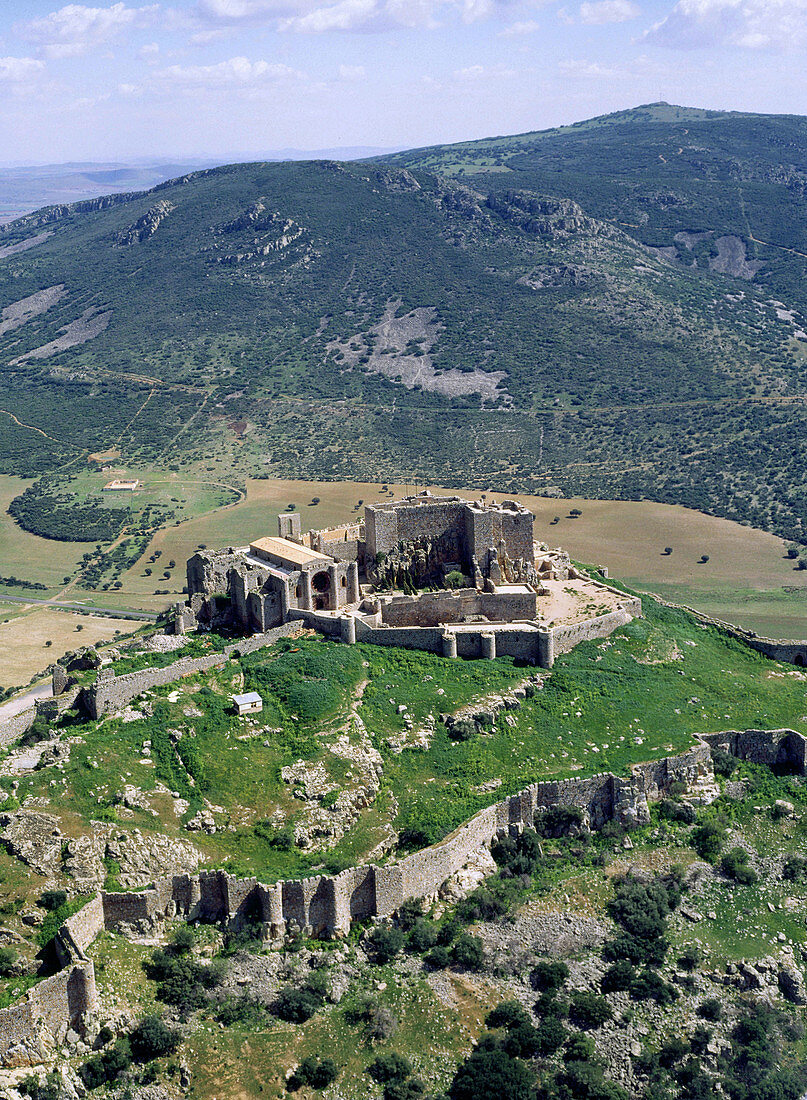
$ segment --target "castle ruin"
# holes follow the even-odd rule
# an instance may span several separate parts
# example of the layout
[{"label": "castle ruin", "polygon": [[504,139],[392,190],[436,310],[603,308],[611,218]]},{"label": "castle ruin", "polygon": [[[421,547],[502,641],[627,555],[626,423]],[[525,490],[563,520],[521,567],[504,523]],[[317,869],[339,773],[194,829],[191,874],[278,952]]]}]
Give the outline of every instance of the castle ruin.
[{"label": "castle ruin", "polygon": [[400,500],[367,505],[364,521],[302,533],[299,513],[278,516],[278,536],[264,536],[244,547],[200,551],[187,561],[188,603],[177,607],[176,628],[180,634],[200,627],[257,634],[295,620],[348,642],[359,640],[430,650],[450,657],[511,655],[549,668],[557,654],[588,638],[602,637],[642,612],[639,601],[576,571],[563,551],[553,550],[534,540],[534,516],[518,502],[488,503],[426,492]]}]

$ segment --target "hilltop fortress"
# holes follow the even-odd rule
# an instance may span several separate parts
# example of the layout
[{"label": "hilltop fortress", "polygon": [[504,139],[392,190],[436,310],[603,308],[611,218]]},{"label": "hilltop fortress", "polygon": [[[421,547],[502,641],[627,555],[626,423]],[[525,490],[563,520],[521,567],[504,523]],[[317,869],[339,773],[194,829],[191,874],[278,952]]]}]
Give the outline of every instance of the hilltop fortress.
[{"label": "hilltop fortress", "polygon": [[585,639],[605,636],[641,612],[640,601],[578,572],[566,554],[534,540],[532,513],[516,502],[489,503],[424,494],[366,506],[364,521],[302,533],[299,513],[280,514],[277,535],[260,537],[248,546],[198,552],[187,561],[188,602],[177,607],[175,628],[180,634],[201,626],[257,634],[296,620],[349,643],[357,640],[429,650],[446,656],[489,657],[508,655],[550,668],[556,655]]}]

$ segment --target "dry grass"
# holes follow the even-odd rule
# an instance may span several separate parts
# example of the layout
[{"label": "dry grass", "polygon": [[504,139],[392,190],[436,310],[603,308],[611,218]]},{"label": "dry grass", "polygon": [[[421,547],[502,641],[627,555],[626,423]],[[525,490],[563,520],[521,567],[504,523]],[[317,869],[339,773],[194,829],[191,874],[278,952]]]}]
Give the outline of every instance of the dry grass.
[{"label": "dry grass", "polygon": [[[116,629],[123,634],[129,633],[139,625],[129,620],[90,615],[86,616],[47,608],[18,612],[0,601],[0,624],[0,682],[5,686],[25,684],[34,675],[66,652],[83,646],[114,639]],[[46,640],[52,640],[52,646],[46,647]]]}]

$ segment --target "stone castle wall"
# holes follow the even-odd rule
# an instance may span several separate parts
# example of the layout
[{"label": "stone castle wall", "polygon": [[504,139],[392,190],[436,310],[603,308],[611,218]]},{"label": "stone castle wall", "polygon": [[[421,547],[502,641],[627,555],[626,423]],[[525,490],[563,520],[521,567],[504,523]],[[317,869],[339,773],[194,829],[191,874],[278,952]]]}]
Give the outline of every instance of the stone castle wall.
[{"label": "stone castle wall", "polygon": [[72,1028],[81,1033],[84,1014],[97,1012],[98,1003],[93,962],[86,960],[77,965],[70,966],[35,986],[20,1001],[8,1008],[0,1011],[0,1065],[6,1068],[17,1068],[41,1064],[65,1039],[67,1031]]},{"label": "stone castle wall", "polygon": [[762,730],[728,731],[705,735],[703,739],[710,747],[722,749],[741,759],[768,766],[792,768],[799,774],[807,774],[807,739],[797,732],[789,729],[767,731]]},{"label": "stone castle wall", "polygon": [[382,621],[390,626],[435,626],[463,622],[472,617],[484,616],[490,622],[510,622],[516,620],[534,620],[537,613],[537,595],[532,589],[521,592],[482,592],[471,588],[451,591],[425,592],[416,596],[395,597],[389,601],[383,601],[381,605]]},{"label": "stone castle wall", "polygon": [[641,601],[625,596],[623,608],[609,613],[591,618],[577,624],[552,628],[552,649],[554,657],[569,652],[582,642],[607,637],[617,629],[642,614]]},{"label": "stone castle wall", "polygon": [[38,700],[34,706],[0,722],[0,749],[5,749],[22,736],[33,724],[40,715],[50,718],[67,710],[75,704],[81,691],[76,687],[68,690],[56,697]]},{"label": "stone castle wall", "polygon": [[236,652],[242,655],[253,652],[272,644],[281,638],[291,636],[299,630],[299,623],[289,622],[257,635],[241,639],[225,647],[223,651],[196,658],[184,657],[163,668],[152,668],[126,674],[116,677],[107,670],[101,671],[95,684],[83,693],[85,706],[93,718],[98,718],[122,708],[138,695],[155,687],[167,685],[183,677],[224,665],[231,655]]},{"label": "stone castle wall", "polygon": [[793,730],[745,730],[704,735],[695,746],[677,755],[634,765],[629,779],[605,773],[583,778],[539,782],[481,811],[437,844],[385,866],[366,865],[347,869],[340,873],[262,885],[254,879],[238,879],[221,870],[162,877],[146,890],[135,892],[103,892],[67,921],[57,933],[57,940],[69,961],[64,970],[35,987],[23,1000],[0,1012],[0,1065],[25,1066],[41,1063],[70,1027],[80,1029],[82,1013],[98,1009],[93,964],[82,956],[87,946],[102,929],[126,931],[135,925],[177,915],[190,920],[240,922],[253,917],[264,922],[269,938],[278,939],[294,927],[319,937],[348,933],[353,921],[392,915],[407,898],[427,898],[436,894],[444,882],[497,837],[532,827],[537,810],[567,805],[584,811],[593,829],[615,819],[629,826],[648,820],[647,802],[664,798],[675,783],[683,782],[691,791],[712,778],[710,747],[723,747],[755,762],[773,765],[785,763],[807,773],[807,738]]},{"label": "stone castle wall", "polygon": [[104,926],[112,930],[176,913],[192,920],[239,922],[252,914],[270,926],[269,935],[275,939],[294,926],[313,935],[346,934],[354,920],[392,915],[407,898],[432,896],[482,848],[488,847],[496,836],[532,827],[536,811],[558,805],[573,806],[583,810],[594,829],[615,818],[630,826],[648,820],[647,802],[665,797],[674,782],[685,782],[690,789],[712,777],[709,746],[703,742],[676,756],[635,766],[629,779],[605,773],[585,778],[541,782],[480,811],[439,843],[384,866],[367,865],[348,869],[336,875],[322,875],[300,880],[286,880],[267,887],[253,879],[239,880],[220,870],[166,877],[155,882],[154,887],[137,893],[102,893]]}]

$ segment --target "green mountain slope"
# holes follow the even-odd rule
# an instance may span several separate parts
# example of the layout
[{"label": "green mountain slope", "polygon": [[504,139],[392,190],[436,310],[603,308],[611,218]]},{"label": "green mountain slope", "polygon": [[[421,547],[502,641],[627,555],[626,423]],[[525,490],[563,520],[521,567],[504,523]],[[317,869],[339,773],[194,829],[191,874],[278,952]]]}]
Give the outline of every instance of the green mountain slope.
[{"label": "green mountain slope", "polygon": [[[401,153],[385,158],[387,162],[465,177],[488,188],[525,188],[572,197],[594,216],[615,221],[643,243],[676,249],[680,263],[739,269],[739,255],[757,269],[756,282],[788,296],[789,305],[807,306],[807,234],[807,118],[708,111],[657,103],[557,129]],[[737,236],[740,242],[731,255],[715,243],[723,235]],[[710,234],[693,243],[691,235]]]},{"label": "green mountain slope", "polygon": [[[799,537],[807,512],[803,482],[803,358],[790,297],[775,305],[759,271],[752,282],[712,270],[704,238],[660,252],[620,222],[620,209],[570,199],[572,166],[562,187],[509,167],[462,182],[399,165],[304,163],[236,165],[199,172],[145,192],[44,209],[12,223],[0,233],[0,472],[47,473],[52,485],[87,462],[88,455],[117,447],[125,460],[175,464],[225,462],[239,472],[319,477],[409,478],[681,501]],[[607,136],[624,124],[596,119],[551,140],[590,142],[607,158]],[[516,160],[549,158],[546,134],[508,141]],[[574,172],[607,178],[581,147]],[[447,172],[451,149],[429,153],[422,162]],[[693,119],[657,123],[654,108],[645,127],[695,124]]]}]

